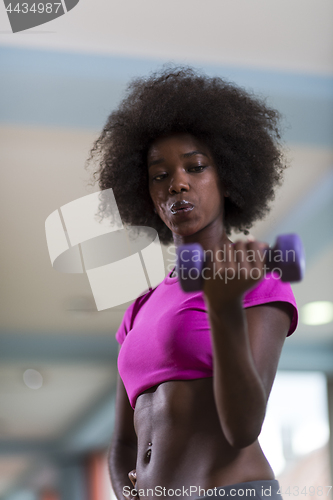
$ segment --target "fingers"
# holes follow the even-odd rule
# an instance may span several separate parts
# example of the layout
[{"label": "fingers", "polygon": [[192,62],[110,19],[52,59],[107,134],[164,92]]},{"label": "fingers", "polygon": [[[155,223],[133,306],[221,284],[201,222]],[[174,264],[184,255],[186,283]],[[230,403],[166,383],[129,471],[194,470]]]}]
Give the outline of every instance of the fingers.
[{"label": "fingers", "polygon": [[268,246],[267,244],[254,240],[249,241],[245,242],[240,241],[235,243],[235,259],[239,266],[243,267],[244,272],[250,273],[252,279],[259,279],[261,276],[264,268],[265,262],[265,251]]},{"label": "fingers", "polygon": [[214,247],[213,252],[213,262],[214,268],[220,270],[220,275],[229,280],[237,276],[238,279],[245,280],[249,279],[255,281],[261,278],[265,270],[265,252],[268,247],[266,243],[259,242],[251,238],[250,240],[246,241],[239,240],[233,244],[222,249]]},{"label": "fingers", "polygon": [[219,311],[223,302],[228,303],[241,297],[257,282],[262,279],[268,269],[265,263],[265,250],[269,245],[253,240],[248,241],[237,241],[233,244],[229,244],[225,245],[221,248],[214,247],[212,252],[213,256],[210,263],[207,258],[204,264],[208,264],[203,275],[203,290],[210,307]]}]

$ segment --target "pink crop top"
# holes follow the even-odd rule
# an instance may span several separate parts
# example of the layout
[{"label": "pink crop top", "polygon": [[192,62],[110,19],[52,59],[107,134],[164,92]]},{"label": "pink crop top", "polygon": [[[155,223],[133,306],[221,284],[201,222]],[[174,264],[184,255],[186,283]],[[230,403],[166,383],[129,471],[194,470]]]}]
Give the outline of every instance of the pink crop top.
[{"label": "pink crop top", "polygon": [[[128,307],[116,335],[116,339],[121,345],[118,360],[118,369],[128,395],[131,406],[135,407],[136,399],[143,391],[165,381],[176,380],[185,380],[213,377],[212,352],[208,314],[202,291],[187,293],[183,292],[179,285],[177,277],[170,278],[171,271],[158,286],[138,298]],[[296,302],[290,284],[281,282],[277,275],[268,274],[262,281],[244,295],[243,304],[244,308],[277,301],[288,302],[294,306],[294,312],[288,335],[292,334],[296,328],[298,319]]]}]

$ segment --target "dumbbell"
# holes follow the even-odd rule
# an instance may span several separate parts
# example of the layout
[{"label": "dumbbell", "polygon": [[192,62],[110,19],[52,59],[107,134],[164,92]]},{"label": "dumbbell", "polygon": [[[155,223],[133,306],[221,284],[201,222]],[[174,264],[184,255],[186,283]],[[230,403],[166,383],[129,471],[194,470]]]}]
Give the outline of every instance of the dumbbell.
[{"label": "dumbbell", "polygon": [[[266,267],[266,272],[273,271],[278,272],[282,281],[287,282],[297,282],[302,280],[305,272],[305,254],[302,242],[300,238],[297,234],[285,234],[277,237],[275,244],[272,248],[265,249],[264,254],[264,263]],[[200,244],[196,243],[180,245],[176,250],[177,257],[176,270],[182,290],[185,292],[191,292],[203,290],[203,281],[202,270],[205,264],[204,259],[204,251]]]}]

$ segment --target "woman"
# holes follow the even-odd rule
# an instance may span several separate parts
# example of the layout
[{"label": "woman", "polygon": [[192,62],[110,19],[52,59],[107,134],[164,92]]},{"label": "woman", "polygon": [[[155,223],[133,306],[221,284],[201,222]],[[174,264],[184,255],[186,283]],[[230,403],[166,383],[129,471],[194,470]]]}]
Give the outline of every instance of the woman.
[{"label": "woman", "polygon": [[[98,175],[101,190],[112,187],[123,222],[133,225],[154,227],[162,243],[179,245],[192,242],[200,243],[211,258],[207,259],[203,291],[186,294],[181,289],[174,271],[158,286],[136,300],[127,310],[116,336],[121,345],[118,362],[120,375],[117,388],[115,425],[110,452],[110,471],[113,488],[118,498],[130,497],[151,498],[233,496],[279,497],[280,492],[274,474],[259,445],[258,440],[284,340],[297,326],[297,309],[290,286],[281,282],[276,274],[264,276],[263,252],[266,245],[255,241],[232,243],[229,237],[231,229],[246,232],[254,222],[266,214],[276,186],[280,183],[284,167],[278,141],[277,113],[241,89],[218,78],[210,78],[187,68],[175,68],[135,81],[130,85],[127,97],[110,117],[91,154],[100,160]],[[107,215],[110,211],[106,203],[102,211]]]}]

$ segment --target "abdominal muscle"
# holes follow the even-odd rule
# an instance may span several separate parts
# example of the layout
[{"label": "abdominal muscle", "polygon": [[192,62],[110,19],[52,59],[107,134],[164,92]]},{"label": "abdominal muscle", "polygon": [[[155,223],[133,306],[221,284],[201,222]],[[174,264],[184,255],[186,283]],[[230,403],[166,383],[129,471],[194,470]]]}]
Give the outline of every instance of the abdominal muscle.
[{"label": "abdominal muscle", "polygon": [[[213,378],[179,381],[168,381],[153,387],[138,396],[134,414],[134,424],[138,440],[138,449],[136,469],[136,488],[143,499],[156,498],[155,487],[170,489],[181,489],[184,497],[183,488],[200,487],[206,490],[211,488],[249,481],[274,479],[274,474],[257,441],[245,448],[237,449],[230,445],[223,434],[216,409],[213,391]],[[162,493],[162,498],[167,498],[167,495]],[[199,496],[197,491],[192,497]],[[190,496],[190,489],[186,495]]]}]

